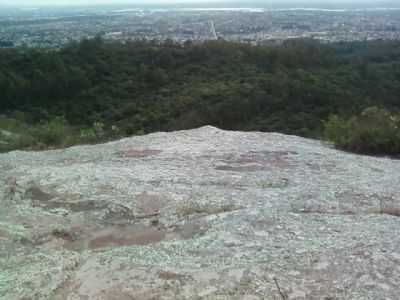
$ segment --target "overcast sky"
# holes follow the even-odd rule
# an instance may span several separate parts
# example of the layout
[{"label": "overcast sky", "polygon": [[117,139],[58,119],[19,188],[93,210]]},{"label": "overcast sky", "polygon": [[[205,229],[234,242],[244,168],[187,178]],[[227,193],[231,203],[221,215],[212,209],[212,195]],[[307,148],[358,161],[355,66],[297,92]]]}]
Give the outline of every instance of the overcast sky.
[{"label": "overcast sky", "polygon": [[33,5],[31,6],[38,5],[85,5],[108,4],[154,4],[184,3],[197,3],[220,2],[227,0],[0,0],[0,4],[13,5]]},{"label": "overcast sky", "polygon": [[[151,4],[190,3],[199,3],[222,2],[234,2],[236,1],[224,0],[0,0],[0,4],[7,5],[22,5],[26,6],[45,5],[86,5],[109,4]],[[383,3],[388,1],[382,0],[263,0],[257,0],[262,4],[287,2],[294,3],[305,3],[309,4],[316,3],[324,3],[328,4],[335,3],[361,3],[365,2],[372,3]],[[237,2],[246,3],[246,1],[242,1],[236,0]]]}]

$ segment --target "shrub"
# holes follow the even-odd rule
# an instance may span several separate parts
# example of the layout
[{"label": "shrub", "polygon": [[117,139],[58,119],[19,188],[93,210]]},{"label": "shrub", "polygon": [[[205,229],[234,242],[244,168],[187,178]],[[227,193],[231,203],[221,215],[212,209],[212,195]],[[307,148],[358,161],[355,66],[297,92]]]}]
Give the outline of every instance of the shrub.
[{"label": "shrub", "polygon": [[53,146],[58,146],[62,145],[65,138],[69,135],[71,130],[68,125],[64,117],[56,117],[51,120],[47,122],[42,123],[32,130],[33,135],[37,143],[40,143],[48,146],[52,145]]},{"label": "shrub", "polygon": [[83,143],[93,143],[101,141],[105,138],[105,132],[104,128],[105,126],[103,123],[99,122],[94,122],[93,127],[89,128],[85,128],[80,130],[80,142]]},{"label": "shrub", "polygon": [[17,119],[4,117],[5,116],[0,116],[0,152],[4,152],[12,150],[25,148],[31,146],[34,142],[34,138],[30,135],[28,126],[22,122],[18,121]]},{"label": "shrub", "polygon": [[371,107],[364,110],[359,116],[355,116],[347,119],[335,115],[330,117],[324,124],[325,129],[324,132],[326,139],[333,142],[339,148],[358,153],[383,155],[396,155],[400,154],[400,120],[399,116],[393,115],[387,110],[375,107]]},{"label": "shrub", "polygon": [[20,149],[27,149],[44,150],[55,147],[65,147],[85,143],[96,143],[108,140],[107,139],[119,137],[119,128],[114,125],[106,132],[104,124],[100,122],[95,122],[91,128],[75,128],[70,126],[64,117],[55,117],[47,121],[43,121],[37,124],[29,124],[21,120],[14,118],[10,118],[0,115],[0,152],[5,152]]},{"label": "shrub", "polygon": [[[1,115],[0,116],[0,129],[2,132],[9,131],[7,132],[19,133],[24,131],[22,127],[21,128],[21,124],[17,119],[8,117]],[[4,135],[6,134],[2,133],[4,137]]]}]

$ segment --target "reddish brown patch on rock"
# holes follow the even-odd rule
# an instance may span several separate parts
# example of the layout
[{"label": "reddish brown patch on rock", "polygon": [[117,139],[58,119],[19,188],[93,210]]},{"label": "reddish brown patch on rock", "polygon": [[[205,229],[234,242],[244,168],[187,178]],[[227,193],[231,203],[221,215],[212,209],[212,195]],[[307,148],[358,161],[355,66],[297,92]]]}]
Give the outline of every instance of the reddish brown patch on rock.
[{"label": "reddish brown patch on rock", "polygon": [[161,271],[158,273],[158,277],[163,280],[178,280],[185,279],[187,276],[168,271]]},{"label": "reddish brown patch on rock", "polygon": [[55,196],[43,191],[41,187],[37,186],[33,186],[26,191],[26,197],[27,197],[35,201],[42,201],[44,202],[49,201],[55,197]]},{"label": "reddish brown patch on rock", "polygon": [[71,165],[79,162],[79,160],[75,158],[65,158],[67,159],[63,159],[62,162],[67,165]]},{"label": "reddish brown patch on rock", "polygon": [[201,224],[192,223],[188,223],[184,225],[180,228],[179,232],[180,236],[184,239],[189,239],[193,238],[196,234],[204,233],[206,229],[202,229],[200,225]]},{"label": "reddish brown patch on rock", "polygon": [[97,187],[97,193],[100,194],[108,193],[112,193],[114,190],[115,189],[113,185],[109,184],[102,184]]},{"label": "reddish brown patch on rock", "polygon": [[[89,211],[100,210],[106,207],[106,205],[104,202],[92,200],[88,200],[72,202],[67,202],[69,201],[64,199],[54,200],[46,200],[43,197],[42,200],[34,200],[33,207],[41,207],[45,209],[55,209],[62,208],[67,209],[73,212],[80,212]],[[68,198],[64,194],[63,197]]]},{"label": "reddish brown patch on rock", "polygon": [[338,202],[340,211],[349,210],[354,212],[358,214],[362,213],[366,213],[368,214],[372,213],[388,215],[396,216],[400,216],[400,207],[397,198],[393,196],[389,195],[384,196],[377,194],[368,194],[358,193],[351,191],[344,191],[346,192],[336,193],[335,195]]},{"label": "reddish brown patch on rock", "polygon": [[[101,293],[101,298],[99,299],[110,300],[131,300],[140,299],[135,297],[134,296],[126,292],[122,292],[121,290],[113,289],[113,290]],[[141,299],[145,299],[144,298],[140,298]]]},{"label": "reddish brown patch on rock", "polygon": [[314,163],[316,162],[307,162],[306,164],[308,168],[314,171],[332,171],[336,168],[336,164],[332,162]]},{"label": "reddish brown patch on rock", "polygon": [[385,207],[376,212],[380,214],[393,216],[400,217],[400,208],[398,207]]},{"label": "reddish brown patch on rock", "polygon": [[265,168],[264,166],[256,165],[238,166],[227,165],[223,166],[218,166],[217,165],[216,170],[224,171],[243,172],[252,172],[265,170]]},{"label": "reddish brown patch on rock", "polygon": [[7,233],[5,231],[1,230],[0,231],[0,240],[7,240],[9,238]]},{"label": "reddish brown patch on rock", "polygon": [[119,152],[119,154],[121,157],[134,158],[143,158],[153,156],[155,156],[163,152],[161,150],[147,149],[140,150],[136,149],[130,149],[123,151]]},{"label": "reddish brown patch on rock", "polygon": [[227,165],[217,166],[216,170],[228,171],[241,172],[250,172],[266,170],[272,168],[280,168],[284,169],[289,167],[290,165],[288,158],[289,155],[296,155],[296,152],[284,151],[270,151],[254,152],[253,151],[240,155],[239,157],[229,156],[222,160]]},{"label": "reddish brown patch on rock", "polygon": [[102,232],[98,232],[95,237],[89,240],[88,247],[90,249],[97,249],[109,247],[115,247],[137,245],[145,245],[154,244],[162,241],[165,237],[165,233],[157,229],[153,228],[143,228],[129,227],[121,229],[122,228],[114,227],[116,228],[111,228]]},{"label": "reddish brown patch on rock", "polygon": [[135,197],[135,202],[136,206],[141,212],[144,216],[152,216],[158,214],[163,207],[165,206],[165,202],[164,200],[160,195],[147,193],[148,192],[144,192]]}]

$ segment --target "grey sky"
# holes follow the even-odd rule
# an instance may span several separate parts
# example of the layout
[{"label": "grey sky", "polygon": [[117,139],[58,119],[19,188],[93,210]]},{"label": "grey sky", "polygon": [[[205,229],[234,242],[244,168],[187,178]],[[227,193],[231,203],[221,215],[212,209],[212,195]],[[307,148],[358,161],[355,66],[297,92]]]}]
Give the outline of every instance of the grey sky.
[{"label": "grey sky", "polygon": [[[12,5],[16,6],[21,5],[27,6],[44,5],[85,5],[108,4],[157,4],[180,3],[196,3],[227,2],[231,2],[233,1],[225,0],[0,0],[0,5]],[[293,3],[308,3],[306,4],[319,3],[333,4],[336,3],[346,3],[350,4],[357,3],[372,3],[376,4],[388,2],[384,0],[265,0],[263,1],[259,0],[258,2],[263,4],[288,2]],[[237,0],[233,2],[237,2],[246,3],[246,1],[239,1]],[[252,2],[257,2],[253,0]]]},{"label": "grey sky", "polygon": [[107,4],[153,4],[151,3],[157,4],[180,3],[194,3],[221,2],[225,0],[222,0],[177,0],[0,0],[0,4],[9,5],[84,5]]}]

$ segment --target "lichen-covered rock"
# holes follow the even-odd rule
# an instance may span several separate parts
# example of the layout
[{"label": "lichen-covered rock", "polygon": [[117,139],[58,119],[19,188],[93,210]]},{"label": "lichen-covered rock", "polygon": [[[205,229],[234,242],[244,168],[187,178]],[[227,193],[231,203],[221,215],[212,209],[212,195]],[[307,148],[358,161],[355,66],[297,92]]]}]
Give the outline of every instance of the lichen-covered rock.
[{"label": "lichen-covered rock", "polygon": [[0,299],[11,300],[34,299],[76,300],[187,299],[352,299],[397,300],[400,292],[400,161],[354,155],[337,151],[317,141],[271,133],[226,132],[212,127],[204,127],[196,130],[152,134],[94,146],[82,146],[47,152],[12,152],[0,155]]}]

